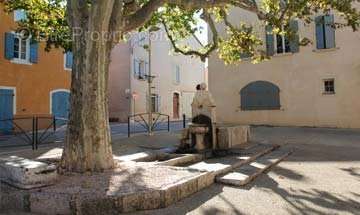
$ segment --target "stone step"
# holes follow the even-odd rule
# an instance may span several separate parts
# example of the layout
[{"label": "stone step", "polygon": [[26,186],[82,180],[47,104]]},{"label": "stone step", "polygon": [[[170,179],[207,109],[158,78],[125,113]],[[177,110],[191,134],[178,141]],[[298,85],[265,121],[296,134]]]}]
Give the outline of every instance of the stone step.
[{"label": "stone step", "polygon": [[263,155],[268,153],[278,148],[280,146],[278,145],[253,144],[254,146],[235,154],[229,156],[223,157],[214,158],[202,161],[189,166],[188,168],[201,171],[207,172],[211,172],[214,177],[220,175],[226,174],[234,169],[251,162]]},{"label": "stone step", "polygon": [[262,173],[279,163],[291,154],[293,151],[286,148],[280,148],[255,160],[255,161],[249,163],[245,165],[243,165],[238,168],[234,169],[234,171],[229,173],[225,175],[219,176],[216,177],[216,182],[234,186],[243,186],[247,184],[253,180]]}]

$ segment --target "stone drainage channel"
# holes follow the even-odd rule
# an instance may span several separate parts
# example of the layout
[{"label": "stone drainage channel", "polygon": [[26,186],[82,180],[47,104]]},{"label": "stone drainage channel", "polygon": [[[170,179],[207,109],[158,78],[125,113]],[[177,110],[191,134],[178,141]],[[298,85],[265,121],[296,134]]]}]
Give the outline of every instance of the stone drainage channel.
[{"label": "stone drainage channel", "polygon": [[[241,150],[234,149],[228,156],[206,159],[200,154],[171,154],[160,150],[140,153],[124,156],[114,157],[118,165],[114,171],[91,175],[60,176],[56,174],[55,165],[42,161],[32,161],[16,157],[0,160],[0,177],[3,182],[1,186],[1,210],[9,209],[42,214],[116,214],[122,212],[126,212],[164,208],[209,186],[216,181],[222,183],[234,185],[243,185],[255,178],[258,174],[279,162],[292,152],[288,150],[279,150],[279,145],[252,144],[249,148]],[[250,166],[254,167],[257,162],[259,168],[253,173],[249,172],[249,167],[245,168],[245,173],[241,173],[241,166]],[[259,167],[257,160],[263,160],[263,166]],[[266,157],[275,152],[276,156]]]}]

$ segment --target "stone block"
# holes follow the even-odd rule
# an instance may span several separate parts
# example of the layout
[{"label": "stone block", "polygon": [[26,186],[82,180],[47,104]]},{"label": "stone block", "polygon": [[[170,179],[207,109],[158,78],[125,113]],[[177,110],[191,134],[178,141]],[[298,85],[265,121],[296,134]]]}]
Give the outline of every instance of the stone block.
[{"label": "stone block", "polygon": [[188,180],[185,182],[181,184],[180,183],[179,190],[179,200],[183,199],[197,192],[198,190],[198,177],[196,177],[196,178]]},{"label": "stone block", "polygon": [[70,206],[72,201],[72,196],[68,194],[51,193],[43,192],[34,192],[30,194],[30,200],[29,198],[30,206],[30,210],[32,213],[39,214],[49,214],[47,215],[56,214],[60,214],[58,215],[67,214],[71,214],[71,210],[72,211]]},{"label": "stone block", "polygon": [[17,187],[21,189],[29,189],[46,186],[53,184],[56,180],[58,175],[57,176],[56,165],[49,165],[45,163],[31,160],[15,156],[12,156],[7,158],[2,158],[0,161],[0,180],[13,186]]},{"label": "stone block", "polygon": [[167,207],[172,204],[180,200],[179,195],[180,197],[180,186],[178,185],[173,185],[175,186],[168,187],[162,190],[163,194],[162,194],[164,199],[162,201],[162,207]]},{"label": "stone block", "polygon": [[123,212],[123,202],[121,197],[110,196],[107,196],[103,197],[86,199],[82,199],[80,202],[80,207],[78,206],[74,209],[73,207],[72,214],[118,214]]},{"label": "stone block", "polygon": [[199,191],[206,188],[210,186],[214,183],[215,179],[215,173],[211,172],[207,172],[205,173],[198,178],[198,189]]},{"label": "stone block", "polygon": [[225,149],[240,148],[244,145],[249,142],[250,138],[250,126],[244,125],[241,125],[237,126],[222,126],[218,127],[218,145],[219,149]]}]

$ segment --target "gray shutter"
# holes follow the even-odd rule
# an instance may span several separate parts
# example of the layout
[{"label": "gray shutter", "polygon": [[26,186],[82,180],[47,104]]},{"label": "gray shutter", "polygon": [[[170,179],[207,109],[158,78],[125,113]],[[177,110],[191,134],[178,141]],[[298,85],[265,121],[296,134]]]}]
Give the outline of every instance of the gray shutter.
[{"label": "gray shutter", "polygon": [[266,47],[267,55],[269,56],[273,56],[274,54],[274,36],[272,30],[273,32],[273,30],[272,26],[268,25],[265,27],[266,33]]},{"label": "gray shutter", "polygon": [[157,98],[157,112],[161,113],[161,96],[158,95]]},{"label": "gray shutter", "polygon": [[263,81],[257,81],[249,84],[242,89],[240,93],[241,95],[241,109],[244,110],[273,110],[280,109],[280,103],[279,88],[275,85],[269,82]]},{"label": "gray shutter", "polygon": [[296,20],[291,20],[289,24],[290,30],[291,30],[293,34],[291,35],[290,42],[290,48],[292,53],[295,53],[299,52],[299,28],[298,21]]},{"label": "gray shutter", "polygon": [[134,66],[133,64],[133,69],[134,77],[137,78],[138,78],[139,74],[139,67],[138,62],[135,58],[133,62]]},{"label": "gray shutter", "polygon": [[14,34],[7,32],[5,34],[5,48],[4,53],[5,59],[10,60],[12,60],[14,56]]},{"label": "gray shutter", "polygon": [[146,60],[145,62],[145,77],[146,79],[148,75],[149,77],[149,71],[150,67],[149,69],[149,64]]},{"label": "gray shutter", "polygon": [[38,61],[38,43],[36,42],[32,42],[30,45],[30,62],[33,63],[37,63]]},{"label": "gray shutter", "polygon": [[326,15],[325,17],[324,15],[324,20],[325,38],[325,47],[328,48],[335,48],[335,32],[334,19],[334,15]]},{"label": "gray shutter", "polygon": [[319,16],[315,18],[316,32],[316,39],[317,49],[324,49],[325,47],[324,29],[324,20],[323,16]]}]

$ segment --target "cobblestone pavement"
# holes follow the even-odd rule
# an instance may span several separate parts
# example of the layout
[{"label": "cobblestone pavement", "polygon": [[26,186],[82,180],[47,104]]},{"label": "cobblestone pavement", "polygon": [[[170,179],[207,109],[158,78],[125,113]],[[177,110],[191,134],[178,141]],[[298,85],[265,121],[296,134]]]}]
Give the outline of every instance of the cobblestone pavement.
[{"label": "cobblestone pavement", "polygon": [[289,143],[286,147],[292,146],[297,150],[293,154],[267,174],[263,174],[253,182],[244,187],[232,187],[216,184],[168,208],[154,211],[139,212],[135,214],[202,214],[207,215],[218,214],[274,214],[278,215],[283,214],[360,214],[360,130],[308,128],[275,127],[258,127],[253,129],[253,140],[268,143]]}]

